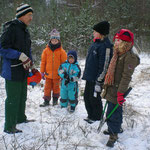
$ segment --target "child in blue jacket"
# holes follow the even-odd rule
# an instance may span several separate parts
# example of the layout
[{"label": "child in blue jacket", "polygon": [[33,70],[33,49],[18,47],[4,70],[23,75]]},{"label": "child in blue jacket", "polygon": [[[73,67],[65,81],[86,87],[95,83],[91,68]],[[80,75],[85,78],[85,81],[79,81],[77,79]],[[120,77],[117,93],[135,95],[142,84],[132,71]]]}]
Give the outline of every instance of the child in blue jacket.
[{"label": "child in blue jacket", "polygon": [[70,108],[69,110],[70,112],[74,112],[75,110],[75,108],[78,102],[78,81],[80,77],[81,73],[81,70],[78,64],[77,59],[77,55],[76,51],[72,50],[70,50],[67,55],[67,59],[65,63],[61,64],[59,68],[58,73],[62,80],[61,83],[60,97],[61,96],[60,102],[61,108],[64,108],[68,106],[68,102],[70,104]]}]

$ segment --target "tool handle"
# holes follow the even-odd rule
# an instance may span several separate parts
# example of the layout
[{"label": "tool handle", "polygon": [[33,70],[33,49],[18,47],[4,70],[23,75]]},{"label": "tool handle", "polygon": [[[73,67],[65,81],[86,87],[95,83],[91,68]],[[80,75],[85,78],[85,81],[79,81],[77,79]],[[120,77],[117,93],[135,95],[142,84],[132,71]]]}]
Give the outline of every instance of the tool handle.
[{"label": "tool handle", "polygon": [[132,89],[132,87],[127,88],[129,89],[124,93],[124,98],[129,94]]},{"label": "tool handle", "polygon": [[[110,117],[114,111],[118,108],[119,104],[116,104],[116,105],[112,111],[110,113],[105,120],[106,121],[109,117],[110,119]],[[124,93],[124,98],[129,94],[132,89],[132,87],[127,88],[129,89]]]}]

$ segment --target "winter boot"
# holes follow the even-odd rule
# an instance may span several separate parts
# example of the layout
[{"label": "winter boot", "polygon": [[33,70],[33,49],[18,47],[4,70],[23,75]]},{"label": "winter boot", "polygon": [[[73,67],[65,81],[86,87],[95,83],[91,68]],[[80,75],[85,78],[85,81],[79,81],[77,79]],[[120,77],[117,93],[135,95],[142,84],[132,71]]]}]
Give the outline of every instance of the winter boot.
[{"label": "winter boot", "polygon": [[70,108],[69,112],[72,113],[75,111],[75,107],[74,106],[70,106]]},{"label": "winter boot", "polygon": [[28,119],[23,122],[26,123],[34,122],[37,121],[33,119],[29,120]]},{"label": "winter boot", "polygon": [[83,120],[90,124],[94,123],[96,121],[94,120],[93,120],[87,117],[88,118],[86,118]]},{"label": "winter boot", "polygon": [[58,98],[57,97],[53,97],[53,106],[58,105]]},{"label": "winter boot", "polygon": [[[103,134],[108,135],[110,135],[112,133],[107,130],[109,129],[107,129],[103,131]],[[121,127],[119,133],[123,133],[123,129]]]},{"label": "winter boot", "polygon": [[32,119],[30,120],[26,119],[25,121],[17,122],[17,124],[26,123],[35,122],[37,120]]},{"label": "winter boot", "polygon": [[21,130],[20,130],[15,127],[10,130],[4,130],[5,133],[10,134],[21,133],[23,131]]},{"label": "winter boot", "polygon": [[40,107],[44,107],[49,106],[49,101],[45,100],[44,100],[43,104],[40,104]]},{"label": "winter boot", "polygon": [[118,134],[111,134],[107,143],[106,146],[110,147],[114,147],[114,143],[116,142],[118,138]]}]

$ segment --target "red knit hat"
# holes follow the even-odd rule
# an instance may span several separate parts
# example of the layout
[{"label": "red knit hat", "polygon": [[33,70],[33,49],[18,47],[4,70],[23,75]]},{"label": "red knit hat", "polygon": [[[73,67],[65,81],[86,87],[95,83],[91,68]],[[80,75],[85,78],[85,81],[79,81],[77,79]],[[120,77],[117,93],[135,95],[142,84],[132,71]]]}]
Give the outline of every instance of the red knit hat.
[{"label": "red knit hat", "polygon": [[130,30],[126,29],[121,29],[120,31],[116,33],[113,39],[113,40],[117,39],[121,39],[121,40],[129,42],[132,42],[132,46],[134,43],[134,35]]}]

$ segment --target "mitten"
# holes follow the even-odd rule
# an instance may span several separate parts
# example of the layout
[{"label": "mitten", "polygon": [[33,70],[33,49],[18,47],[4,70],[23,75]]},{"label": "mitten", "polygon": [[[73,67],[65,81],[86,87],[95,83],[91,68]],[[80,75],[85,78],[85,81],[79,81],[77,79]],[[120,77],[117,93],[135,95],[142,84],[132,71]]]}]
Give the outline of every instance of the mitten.
[{"label": "mitten", "polygon": [[45,80],[45,73],[41,73],[42,79]]},{"label": "mitten", "polygon": [[70,81],[69,75],[68,78],[65,79],[65,83],[63,84],[67,85]]},{"label": "mitten", "polygon": [[95,92],[101,92],[102,88],[101,90],[101,83],[97,81],[96,80],[95,87]]},{"label": "mitten", "polygon": [[97,81],[95,82],[94,93],[94,97],[97,97],[97,93],[99,93],[103,90],[102,89],[103,82],[99,82]]},{"label": "mitten", "polygon": [[70,78],[69,77],[66,71],[64,73],[64,78],[66,79]]},{"label": "mitten", "polygon": [[124,93],[117,92],[117,100],[119,105],[122,106],[122,105],[126,100],[124,98]]},{"label": "mitten", "polygon": [[27,70],[32,66],[32,63],[29,57],[28,57],[23,53],[21,53],[20,57],[19,55],[19,60],[21,60],[23,64],[24,69]]}]

